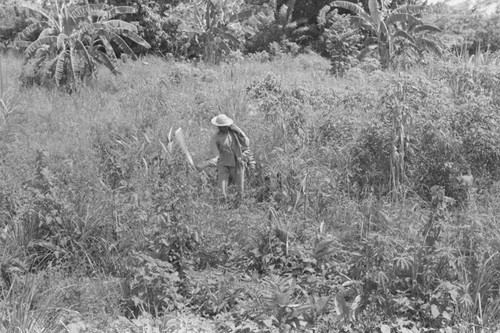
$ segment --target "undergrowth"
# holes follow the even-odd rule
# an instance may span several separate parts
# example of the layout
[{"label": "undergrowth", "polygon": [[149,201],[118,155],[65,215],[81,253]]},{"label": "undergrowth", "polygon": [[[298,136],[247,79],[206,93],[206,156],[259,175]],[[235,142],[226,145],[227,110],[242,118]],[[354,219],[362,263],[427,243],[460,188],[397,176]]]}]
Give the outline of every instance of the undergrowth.
[{"label": "undergrowth", "polygon": [[[313,55],[281,56],[268,63],[250,58],[214,67],[202,64],[168,62],[152,57],[131,64],[118,78],[101,72],[96,83],[68,96],[58,91],[19,87],[14,74],[20,63],[10,58],[12,66],[2,71],[2,100],[10,100],[0,126],[1,135],[0,222],[1,231],[0,328],[9,332],[65,332],[74,328],[104,330],[122,325],[176,332],[311,332],[405,332],[495,330],[499,328],[500,235],[497,229],[500,194],[497,79],[499,68],[479,69],[435,62],[430,68],[401,73],[349,69],[341,79],[329,76],[329,62]],[[207,142],[211,132],[210,117],[226,112],[249,136],[258,165],[248,177],[246,195],[241,206],[236,209],[216,203],[215,170],[198,173],[189,168],[171,133],[181,126],[195,161],[207,158]]]}]

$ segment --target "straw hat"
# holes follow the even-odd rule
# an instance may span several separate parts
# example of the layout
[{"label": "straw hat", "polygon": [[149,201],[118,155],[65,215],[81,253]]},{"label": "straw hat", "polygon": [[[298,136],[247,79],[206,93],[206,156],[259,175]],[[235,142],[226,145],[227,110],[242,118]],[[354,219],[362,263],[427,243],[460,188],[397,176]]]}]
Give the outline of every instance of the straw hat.
[{"label": "straw hat", "polygon": [[226,126],[230,126],[233,124],[233,120],[224,114],[221,114],[213,118],[212,119],[211,121],[213,125],[220,127]]}]

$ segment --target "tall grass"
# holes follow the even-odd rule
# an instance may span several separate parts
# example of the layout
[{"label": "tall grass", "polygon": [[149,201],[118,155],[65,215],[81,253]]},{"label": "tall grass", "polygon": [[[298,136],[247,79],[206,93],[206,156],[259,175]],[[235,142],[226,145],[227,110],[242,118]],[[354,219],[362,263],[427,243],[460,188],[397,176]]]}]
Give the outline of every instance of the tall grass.
[{"label": "tall grass", "polygon": [[20,332],[24,333],[33,332],[37,333],[52,332],[56,329],[59,318],[62,310],[59,306],[60,299],[58,299],[60,290],[55,290],[53,286],[47,289],[44,288],[43,274],[38,275],[28,275],[23,278],[20,277],[15,279],[9,289],[3,293],[0,305],[0,310],[3,320],[0,327],[5,332]]},{"label": "tall grass", "polygon": [[[378,330],[377,319],[396,326],[392,319],[403,315],[404,295],[396,294],[408,277],[428,279],[410,290],[424,310],[405,308],[411,320],[437,326],[436,305],[441,312],[449,306],[465,330],[477,324],[498,325],[498,256],[494,250],[499,240],[494,227],[498,213],[497,194],[492,186],[457,217],[446,208],[433,215],[425,188],[404,192],[417,184],[410,182],[412,175],[434,165],[441,173],[445,150],[431,134],[449,130],[455,98],[440,81],[420,68],[420,77],[377,71],[370,73],[354,68],[341,79],[328,75],[329,63],[315,55],[283,56],[271,62],[256,58],[216,66],[169,62],[152,56],[128,64],[119,77],[102,70],[96,82],[70,95],[54,90],[20,87],[16,79],[21,64],[9,58],[12,66],[3,69],[1,78],[17,96],[13,104],[20,114],[7,117],[0,130],[8,127],[12,140],[0,138],[2,199],[11,198],[15,204],[12,208],[2,201],[2,267],[8,267],[11,285],[4,291],[0,306],[9,323],[4,330],[49,331],[56,326],[60,299],[45,296],[49,289],[55,295],[67,290],[71,301],[61,305],[80,311],[82,316],[119,316],[119,305],[134,309],[134,303],[176,306],[175,275],[161,259],[183,253],[186,261],[172,261],[183,275],[183,265],[196,267],[202,275],[205,267],[223,266],[230,279],[236,280],[252,267],[281,274],[275,267],[307,272],[301,286],[330,288],[340,306],[349,300],[349,292],[362,299],[376,297],[385,307],[373,306],[372,313],[365,312],[365,323]],[[241,208],[229,210],[214,204],[215,180],[212,170],[198,175],[184,165],[178,151],[167,150],[170,129],[182,127],[196,163],[207,157],[208,141],[213,130],[210,118],[222,112],[230,115],[248,135],[269,184],[249,179],[255,191],[269,185],[269,194],[259,204],[249,195]],[[220,287],[201,287],[194,283],[182,285],[187,301],[196,311],[219,312],[221,304],[240,304],[248,312],[254,302]],[[29,269],[48,269],[47,261],[60,266],[72,287],[55,283],[46,291],[38,277],[16,267],[17,259]],[[442,227],[439,246],[432,250],[425,248],[421,233],[426,223],[437,214],[436,225]],[[353,287],[358,280],[365,284],[364,292],[343,286],[347,275]],[[189,295],[190,288],[208,294],[203,304],[196,304],[197,294]],[[403,200],[388,200],[383,191],[395,189]],[[36,168],[38,151],[46,152],[46,165]],[[313,257],[320,243],[337,247]],[[443,146],[449,147],[456,143],[443,134]],[[82,285],[81,276],[85,282],[97,277],[105,281]],[[429,151],[438,152],[427,160],[418,159]],[[109,309],[103,312],[91,306],[92,301]],[[452,300],[447,296],[457,288],[461,294]],[[454,285],[452,289],[441,291],[446,280]],[[235,321],[236,312],[220,313]],[[435,139],[427,146],[421,144],[427,136]],[[438,176],[418,182],[443,181]],[[1,87],[0,98],[12,93]],[[33,257],[47,256],[33,265]],[[143,261],[133,266],[138,253]],[[180,321],[172,320],[171,325],[184,326]],[[407,157],[396,158],[395,149]],[[445,174],[447,182],[456,174]],[[332,324],[326,331],[341,328]],[[352,320],[348,313],[343,322]]]}]

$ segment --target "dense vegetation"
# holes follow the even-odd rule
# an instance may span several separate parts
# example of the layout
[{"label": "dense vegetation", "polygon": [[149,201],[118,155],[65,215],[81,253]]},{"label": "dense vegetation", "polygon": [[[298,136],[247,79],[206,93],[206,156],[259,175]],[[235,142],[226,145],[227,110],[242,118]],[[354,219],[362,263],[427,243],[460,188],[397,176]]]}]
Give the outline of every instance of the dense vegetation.
[{"label": "dense vegetation", "polygon": [[[262,1],[240,1],[186,3],[182,1],[116,1],[77,8],[42,4],[43,15],[28,20],[29,12],[15,5],[2,7],[11,21],[1,29],[4,42],[34,56],[28,63],[13,51],[0,57],[0,331],[15,332],[494,332],[500,330],[500,230],[497,223],[500,215],[500,68],[497,31],[484,24],[480,33],[475,24],[494,21],[495,16],[463,21],[463,14],[438,6],[404,12],[383,31],[371,0],[352,8],[368,25],[322,6],[315,20],[297,24],[292,1],[279,8]],[[215,173],[190,170],[172,134],[180,126],[196,162],[205,159],[212,115],[228,113],[249,136],[258,167],[248,175],[246,196],[239,208],[216,203]],[[388,18],[410,2],[399,1],[378,9]],[[420,36],[418,26],[428,29],[443,32]],[[388,59],[378,51],[391,42]],[[440,48],[440,57],[423,46]],[[42,70],[32,71],[39,60]]]}]

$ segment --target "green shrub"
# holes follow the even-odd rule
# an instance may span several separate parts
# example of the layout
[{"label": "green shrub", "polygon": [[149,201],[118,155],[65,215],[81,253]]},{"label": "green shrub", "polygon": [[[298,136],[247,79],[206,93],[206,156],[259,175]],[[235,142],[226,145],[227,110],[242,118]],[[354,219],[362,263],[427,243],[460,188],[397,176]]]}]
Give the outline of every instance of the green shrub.
[{"label": "green shrub", "polygon": [[318,18],[318,26],[321,32],[315,47],[318,52],[329,59],[332,65],[331,70],[334,75],[343,75],[345,71],[357,64],[356,56],[361,45],[360,43],[363,37],[358,28],[353,25],[349,16],[345,15],[339,15],[337,9],[328,12],[329,6],[320,11]]}]

